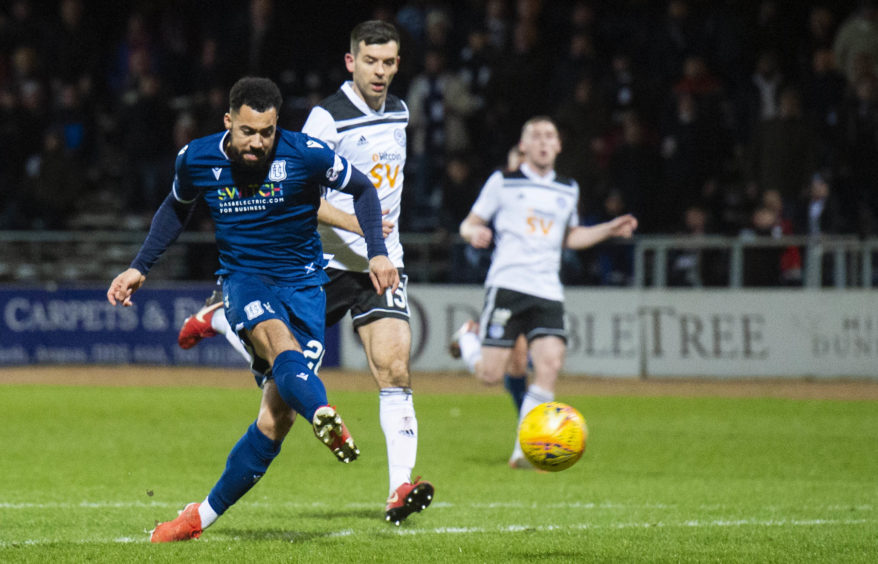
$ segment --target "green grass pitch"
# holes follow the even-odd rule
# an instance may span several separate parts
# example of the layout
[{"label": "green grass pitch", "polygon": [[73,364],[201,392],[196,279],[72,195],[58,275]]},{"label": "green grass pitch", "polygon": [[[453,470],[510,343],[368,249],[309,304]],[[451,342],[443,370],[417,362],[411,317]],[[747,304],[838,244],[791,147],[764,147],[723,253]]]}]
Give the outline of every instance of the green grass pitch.
[{"label": "green grass pitch", "polygon": [[421,435],[417,470],[437,486],[433,506],[396,527],[383,521],[383,501],[387,493],[384,442],[377,420],[377,393],[329,392],[362,449],[361,459],[349,465],[340,465],[299,420],[266,477],[197,541],[151,546],[146,533],[157,520],[170,520],[188,501],[201,501],[218,478],[229,450],[255,416],[259,393],[256,389],[3,386],[0,395],[0,562],[597,562],[878,562],[878,404],[866,401],[560,396],[583,412],[591,428],[587,454],[569,470],[551,475],[506,468],[516,418],[506,395],[415,395]]}]

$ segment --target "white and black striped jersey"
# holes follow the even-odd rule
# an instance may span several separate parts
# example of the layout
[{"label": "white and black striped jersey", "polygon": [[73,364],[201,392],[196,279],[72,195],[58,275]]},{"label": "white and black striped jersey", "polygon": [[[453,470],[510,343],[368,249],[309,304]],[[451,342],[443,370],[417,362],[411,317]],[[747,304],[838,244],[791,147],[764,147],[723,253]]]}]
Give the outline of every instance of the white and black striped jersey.
[{"label": "white and black striped jersey", "polygon": [[[406,128],[409,116],[408,108],[400,98],[388,94],[383,108],[378,111],[372,109],[353,91],[352,81],[347,81],[335,92],[312,109],[302,131],[325,142],[369,178],[378,192],[382,210],[389,210],[385,217],[395,224],[393,231],[385,240],[389,258],[397,268],[403,268],[403,250],[400,243],[398,227],[406,156]],[[364,238],[354,233],[320,224],[319,229],[325,254],[330,256],[328,267],[350,271],[368,272],[367,250]],[[346,213],[354,213],[352,196],[338,191],[326,190],[325,198],[333,205]]]},{"label": "white and black striped jersey", "polygon": [[512,172],[496,172],[488,178],[471,210],[475,215],[493,225],[495,249],[485,286],[504,288],[551,300],[563,301],[563,290],[559,274],[563,245],[568,229],[578,225],[577,205],[579,198],[579,187],[575,180],[558,176],[553,172],[542,178],[525,163],[519,170]]}]

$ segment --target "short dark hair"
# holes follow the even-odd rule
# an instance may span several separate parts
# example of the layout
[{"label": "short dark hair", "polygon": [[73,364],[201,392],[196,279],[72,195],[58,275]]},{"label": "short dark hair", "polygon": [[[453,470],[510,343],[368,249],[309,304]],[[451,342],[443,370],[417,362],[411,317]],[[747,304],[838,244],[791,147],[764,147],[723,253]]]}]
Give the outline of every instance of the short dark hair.
[{"label": "short dark hair", "polygon": [[359,23],[355,26],[351,33],[350,40],[350,49],[352,54],[356,55],[361,41],[367,45],[388,43],[392,41],[400,45],[400,36],[398,31],[393,24],[380,20],[370,20]]},{"label": "short dark hair", "polygon": [[243,105],[249,106],[258,112],[264,112],[272,108],[280,111],[282,103],[282,97],[279,89],[273,81],[267,78],[255,77],[243,77],[232,86],[229,96],[230,110],[238,112]]},{"label": "short dark hair", "polygon": [[537,123],[544,122],[550,123],[552,125],[557,129],[557,125],[551,117],[547,115],[537,115],[528,119],[522,126],[521,131],[521,135],[523,136],[526,128],[530,125]]}]

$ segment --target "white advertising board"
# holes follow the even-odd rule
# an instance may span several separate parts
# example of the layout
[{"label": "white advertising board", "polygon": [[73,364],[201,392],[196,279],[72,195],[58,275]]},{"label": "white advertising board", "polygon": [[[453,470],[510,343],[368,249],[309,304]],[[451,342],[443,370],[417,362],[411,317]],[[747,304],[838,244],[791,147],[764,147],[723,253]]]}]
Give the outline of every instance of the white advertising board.
[{"label": "white advertising board", "polygon": [[[614,377],[684,377],[751,378],[755,377],[878,378],[878,294],[870,291],[738,290],[651,290],[567,288],[565,299],[569,340],[564,373]],[[462,362],[451,358],[447,352],[448,336],[469,317],[477,318],[482,304],[483,288],[472,286],[411,285],[408,292],[412,314],[412,371],[463,370]],[[366,369],[365,357],[348,320],[342,330],[342,367]]]}]

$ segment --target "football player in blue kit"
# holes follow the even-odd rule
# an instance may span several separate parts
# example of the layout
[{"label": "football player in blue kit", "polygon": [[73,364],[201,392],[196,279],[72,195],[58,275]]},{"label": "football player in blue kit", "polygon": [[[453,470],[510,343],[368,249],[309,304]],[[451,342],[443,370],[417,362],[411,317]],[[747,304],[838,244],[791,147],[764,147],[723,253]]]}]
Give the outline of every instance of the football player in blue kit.
[{"label": "football player in blue kit", "polygon": [[151,534],[152,543],[195,539],[255,484],[278,454],[298,412],[311,422],[315,434],[345,464],[360,454],[340,416],[328,403],[324,385],[316,374],[324,353],[325,299],[323,285],[327,280],[321,242],[316,228],[322,186],[352,194],[355,214],[364,234],[368,250],[369,277],[377,294],[399,288],[399,271],[388,258],[382,232],[381,210],[373,183],[320,140],[276,127],[282,99],[276,84],[266,78],[246,77],[238,81],[230,91],[230,109],[224,118],[226,131],[195,140],[179,151],[172,191],[156,212],[147,237],[130,267],[115,278],[106,293],[110,304],[132,305],[132,294],[142,286],[151,267],[182,231],[198,197],[204,197],[214,219],[223,285],[223,298],[228,320],[249,350],[254,374],[261,377],[262,395],[258,417],[230,452],[224,472],[204,501],[188,504],[175,520],[159,524]]},{"label": "football player in blue kit", "polygon": [[[319,231],[328,262],[326,272],[330,280],[324,287],[326,295],[326,324],[331,327],[348,314],[362,343],[372,376],[379,388],[379,420],[386,442],[389,491],[385,507],[385,519],[397,525],[413,513],[422,511],[431,504],[435,490],[433,484],[413,475],[417,454],[419,429],[414,404],[410,366],[411,328],[402,248],[398,226],[405,180],[406,135],[409,113],[405,102],[388,91],[399,67],[400,37],[392,23],[370,19],[356,25],[350,35],[350,50],[345,57],[345,66],[352,76],[339,89],[313,107],[301,131],[324,142],[370,178],[385,212],[385,241],[389,258],[399,271],[401,282],[397,290],[380,295],[375,293],[369,278],[367,247],[355,215],[351,195],[337,191],[327,191],[318,211]],[[203,338],[223,335],[236,350],[249,359],[214,292],[199,312],[186,319],[177,341],[184,350],[194,346]]]}]

